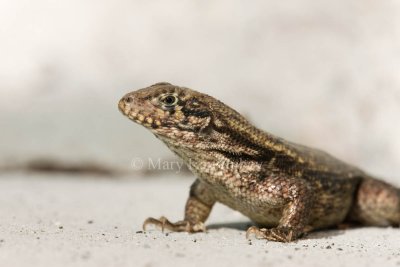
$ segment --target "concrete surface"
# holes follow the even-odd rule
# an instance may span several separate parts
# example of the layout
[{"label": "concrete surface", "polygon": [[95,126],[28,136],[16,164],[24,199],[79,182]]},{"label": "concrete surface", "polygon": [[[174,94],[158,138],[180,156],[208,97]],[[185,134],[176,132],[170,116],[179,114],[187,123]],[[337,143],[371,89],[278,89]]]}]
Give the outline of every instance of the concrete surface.
[{"label": "concrete surface", "polygon": [[390,229],[366,228],[341,231],[332,230],[314,233],[295,243],[285,244],[255,240],[249,241],[244,238],[244,231],[248,224],[248,220],[236,212],[220,206],[216,206],[208,223],[209,232],[200,234],[172,233],[164,234],[159,231],[140,232],[141,224],[146,217],[164,215],[173,220],[181,219],[184,204],[192,178],[173,178],[172,176],[130,179],[126,178],[107,179],[90,176],[83,177],[77,176],[16,173],[0,175],[0,266],[8,267],[47,266],[132,266],[136,267],[167,266],[261,266],[400,266],[400,229]]}]

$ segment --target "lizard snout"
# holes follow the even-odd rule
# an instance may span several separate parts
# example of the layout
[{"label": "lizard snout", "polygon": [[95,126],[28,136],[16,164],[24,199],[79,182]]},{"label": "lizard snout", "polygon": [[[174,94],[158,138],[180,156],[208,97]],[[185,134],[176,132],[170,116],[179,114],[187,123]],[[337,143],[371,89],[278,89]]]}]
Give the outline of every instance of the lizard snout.
[{"label": "lizard snout", "polygon": [[126,95],[119,101],[118,106],[119,110],[124,114],[126,115],[127,107],[133,104],[134,100],[134,98],[130,95]]},{"label": "lizard snout", "polygon": [[125,106],[125,102],[124,99],[121,99],[118,104],[118,109],[119,107],[120,112],[124,113]]}]

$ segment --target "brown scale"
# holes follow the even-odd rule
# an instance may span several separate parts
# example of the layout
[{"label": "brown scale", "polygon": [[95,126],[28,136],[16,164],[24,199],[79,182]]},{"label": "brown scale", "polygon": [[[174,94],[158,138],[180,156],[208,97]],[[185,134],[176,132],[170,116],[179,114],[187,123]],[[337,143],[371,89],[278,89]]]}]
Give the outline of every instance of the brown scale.
[{"label": "brown scale", "polygon": [[149,129],[175,153],[185,161],[197,178],[193,184],[185,208],[184,220],[174,223],[170,222],[164,216],[158,219],[148,218],[143,225],[144,229],[149,224],[160,226],[164,230],[194,232],[205,231],[205,223],[215,202],[220,202],[244,214],[256,223],[260,228],[253,226],[248,229],[247,236],[253,234],[258,238],[283,242],[293,241],[311,230],[336,226],[351,221],[366,225],[383,226],[400,226],[400,190],[382,181],[371,177],[359,169],[343,162],[322,151],[292,143],[256,128],[237,112],[216,99],[190,89],[169,84],[164,82],[126,94],[119,102],[119,110],[133,121]]}]

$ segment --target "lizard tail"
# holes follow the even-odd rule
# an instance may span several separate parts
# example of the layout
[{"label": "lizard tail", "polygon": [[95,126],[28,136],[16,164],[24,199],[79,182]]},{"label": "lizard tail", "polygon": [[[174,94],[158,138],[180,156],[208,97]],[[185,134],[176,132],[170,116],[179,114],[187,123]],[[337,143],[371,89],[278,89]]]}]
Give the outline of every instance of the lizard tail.
[{"label": "lizard tail", "polygon": [[377,179],[371,178],[364,178],[358,188],[350,215],[351,220],[354,220],[366,225],[377,226],[400,226],[400,189]]}]

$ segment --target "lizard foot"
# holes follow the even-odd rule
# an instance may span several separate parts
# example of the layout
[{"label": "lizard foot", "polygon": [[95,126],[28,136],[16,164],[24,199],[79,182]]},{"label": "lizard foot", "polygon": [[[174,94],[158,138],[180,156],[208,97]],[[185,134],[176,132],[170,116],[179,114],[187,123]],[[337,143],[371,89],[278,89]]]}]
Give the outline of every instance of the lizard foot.
[{"label": "lizard foot", "polygon": [[143,224],[143,230],[146,231],[147,224],[148,225],[153,225],[157,226],[161,228],[161,229],[163,233],[165,229],[167,229],[174,232],[186,232],[190,233],[199,232],[205,232],[206,230],[204,223],[200,222],[195,224],[185,220],[174,223],[170,222],[166,217],[163,216],[158,219],[157,219],[150,217],[145,220]]},{"label": "lizard foot", "polygon": [[249,239],[249,236],[253,234],[257,239],[266,239],[271,241],[284,242],[290,242],[298,238],[302,233],[292,228],[280,227],[268,229],[266,228],[259,228],[255,226],[251,226],[246,232],[246,238]]}]

